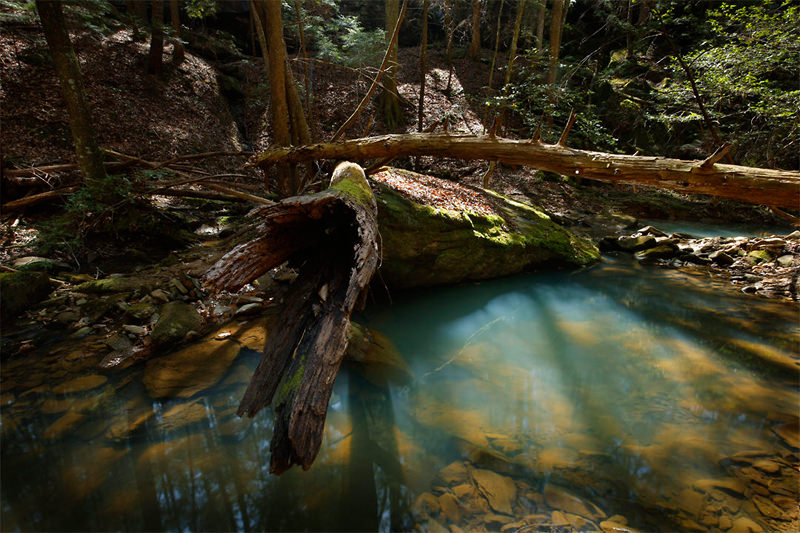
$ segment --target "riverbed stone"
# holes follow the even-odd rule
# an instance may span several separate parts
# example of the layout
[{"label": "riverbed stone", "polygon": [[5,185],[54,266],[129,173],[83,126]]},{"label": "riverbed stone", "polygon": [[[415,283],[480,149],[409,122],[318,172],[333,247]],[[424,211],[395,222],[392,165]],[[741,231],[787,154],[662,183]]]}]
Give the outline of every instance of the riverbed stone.
[{"label": "riverbed stone", "polygon": [[796,421],[778,425],[773,428],[773,432],[777,435],[790,447],[796,449],[800,449],[800,424]]},{"label": "riverbed stone", "polygon": [[0,276],[0,315],[4,321],[14,317],[43,299],[50,293],[51,287],[48,275],[42,272],[2,272]]},{"label": "riverbed stone", "polygon": [[42,435],[44,439],[49,441],[60,440],[67,434],[75,430],[76,427],[85,420],[85,415],[77,410],[70,409],[63,415],[49,426]]},{"label": "riverbed stone", "polygon": [[209,415],[205,405],[200,399],[193,402],[178,404],[171,407],[161,414],[157,427],[164,431],[175,431],[207,419]]},{"label": "riverbed stone", "polygon": [[208,339],[167,355],[147,360],[143,380],[149,394],[154,398],[165,398],[174,397],[187,398],[214,385],[224,377],[240,350],[240,345],[232,340],[219,341]]},{"label": "riverbed stone", "polygon": [[469,473],[464,461],[455,461],[439,471],[438,476],[441,481],[448,486],[459,485],[465,482],[469,479]]},{"label": "riverbed stone", "polygon": [[189,332],[199,330],[202,324],[202,317],[192,305],[178,301],[173,301],[165,304],[161,307],[159,319],[153,327],[151,338],[154,344],[166,344],[178,342],[184,339]]},{"label": "riverbed stone", "polygon": [[617,246],[621,251],[634,252],[648,249],[656,246],[657,242],[655,236],[651,235],[636,235],[632,236],[620,236],[617,240]]},{"label": "riverbed stone", "polygon": [[157,311],[157,307],[149,302],[139,302],[129,305],[126,311],[126,316],[130,317],[132,320],[141,324],[150,322],[151,318]]},{"label": "riverbed stone", "polygon": [[742,517],[735,520],[732,527],[728,531],[728,533],[763,533],[764,529],[757,523],[751,519],[746,517]]},{"label": "riverbed stone", "polygon": [[765,262],[769,262],[773,260],[772,255],[768,251],[761,249],[757,250],[753,250],[749,252],[746,257],[748,262],[752,264],[757,264]]},{"label": "riverbed stone", "polygon": [[72,268],[66,263],[49,258],[34,256],[27,256],[15,259],[12,264],[13,268],[22,271],[55,272],[66,270],[70,270]]},{"label": "riverbed stone", "polygon": [[110,277],[86,282],[74,287],[77,292],[92,294],[132,293],[146,291],[149,284],[146,280],[128,277]]},{"label": "riverbed stone", "polygon": [[461,513],[459,508],[458,501],[454,495],[450,493],[444,493],[438,497],[440,507],[444,516],[451,522],[458,523],[461,521]]},{"label": "riverbed stone", "polygon": [[401,288],[454,284],[472,280],[488,279],[515,274],[544,266],[583,266],[599,260],[599,251],[592,243],[569,232],[556,224],[546,215],[535,208],[489,191],[481,192],[491,199],[495,214],[463,212],[425,205],[412,201],[384,184],[377,195],[380,228],[383,239],[383,264],[380,275],[391,286]]},{"label": "riverbed stone", "polygon": [[709,254],[709,259],[713,262],[719,265],[724,266],[731,265],[735,260],[727,253],[721,250],[718,250]]},{"label": "riverbed stone", "polygon": [[498,512],[508,514],[513,514],[512,505],[516,498],[517,489],[513,479],[496,473],[492,471],[483,469],[474,469],[470,472],[480,492],[487,500],[491,508]]},{"label": "riverbed stone", "polygon": [[62,383],[53,387],[51,391],[55,394],[70,394],[94,389],[103,385],[109,380],[106,376],[98,375],[89,375],[76,378]]},{"label": "riverbed stone", "polygon": [[412,514],[417,521],[424,521],[438,514],[440,510],[440,506],[438,498],[429,492],[427,492],[420,495],[415,501],[411,509]]},{"label": "riverbed stone", "polygon": [[665,242],[659,244],[656,246],[636,253],[636,257],[641,261],[651,261],[661,259],[668,259],[674,257],[679,251],[677,244]]},{"label": "riverbed stone", "polygon": [[607,515],[595,505],[581,498],[558,486],[551,483],[547,483],[544,488],[543,495],[548,506],[596,521],[606,518]]}]

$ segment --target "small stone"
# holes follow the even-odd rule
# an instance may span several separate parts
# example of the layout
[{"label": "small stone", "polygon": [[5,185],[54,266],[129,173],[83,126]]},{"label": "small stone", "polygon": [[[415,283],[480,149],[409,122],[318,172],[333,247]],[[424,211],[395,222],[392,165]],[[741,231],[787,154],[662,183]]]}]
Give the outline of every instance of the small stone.
[{"label": "small stone", "polygon": [[174,343],[183,340],[189,332],[199,330],[202,323],[202,318],[195,308],[189,304],[182,302],[175,301],[164,304],[160,311],[160,316],[153,328],[151,336],[153,343],[160,344]]},{"label": "small stone", "polygon": [[30,271],[53,272],[71,269],[70,265],[63,262],[47,258],[32,256],[16,258],[12,264],[13,268],[22,271]]},{"label": "small stone", "polygon": [[747,254],[746,259],[748,263],[753,264],[757,264],[765,262],[769,262],[773,260],[771,254],[765,250],[752,250]]},{"label": "small stone", "polygon": [[724,266],[732,264],[734,260],[731,256],[723,251],[719,250],[714,252],[709,255],[709,259],[715,263],[719,265]]},{"label": "small stone", "polygon": [[642,234],[647,234],[652,235],[656,237],[666,237],[667,235],[666,233],[650,225],[648,225],[638,230],[637,233]]},{"label": "small stone", "polygon": [[249,314],[253,313],[257,311],[261,308],[261,303],[249,303],[242,306],[238,308],[234,314],[234,316],[240,316]]},{"label": "small stone", "polygon": [[456,461],[439,471],[438,476],[447,486],[461,484],[467,481],[469,475],[466,467],[462,461]]},{"label": "small stone", "polygon": [[475,469],[470,472],[477,485],[479,490],[487,500],[491,508],[499,512],[507,514],[512,514],[512,505],[515,500],[517,489],[514,481],[510,478],[485,469]]},{"label": "small stone", "polygon": [[424,521],[438,513],[440,509],[438,498],[430,493],[423,493],[415,501],[411,509],[412,514],[419,522]]},{"label": "small stone", "polygon": [[640,236],[623,236],[618,238],[617,243],[619,249],[630,252],[634,252],[648,249],[656,246],[657,244],[656,238],[651,235],[644,235]]},{"label": "small stone", "polygon": [[763,533],[763,528],[758,524],[754,521],[750,519],[745,517],[741,517],[736,520],[733,525],[728,531],[728,533]]},{"label": "small stone", "polygon": [[601,530],[605,533],[633,533],[637,530],[628,527],[625,523],[621,523],[617,521],[613,520],[607,520],[599,523]]},{"label": "small stone", "polygon": [[789,254],[786,255],[783,255],[777,258],[777,260],[776,260],[780,266],[785,267],[791,267],[794,261],[794,256]]},{"label": "small stone", "polygon": [[215,316],[220,316],[225,315],[231,312],[232,308],[229,306],[217,303],[214,306],[212,313]]},{"label": "small stone", "polygon": [[547,505],[551,507],[594,520],[604,519],[607,515],[595,505],[582,499],[575,495],[555,485],[548,483],[544,489],[544,495]]},{"label": "small stone", "polygon": [[679,250],[678,246],[676,244],[669,242],[665,242],[654,247],[641,251],[636,254],[637,259],[641,261],[647,261],[661,259],[668,259],[674,257]]},{"label": "small stone", "polygon": [[60,418],[54,422],[44,431],[43,436],[45,440],[58,440],[62,438],[68,433],[72,431],[85,419],[85,415],[75,410],[70,410]]},{"label": "small stone", "polygon": [[124,335],[116,334],[105,340],[105,344],[113,350],[123,352],[130,351],[133,347],[132,343],[128,337]]},{"label": "small stone", "polygon": [[146,327],[134,325],[126,324],[122,326],[124,330],[135,335],[143,335],[146,331]]},{"label": "small stone", "polygon": [[774,427],[773,431],[777,435],[790,447],[796,449],[800,449],[800,425],[796,420],[795,422],[785,423]]},{"label": "small stone", "polygon": [[154,299],[163,303],[166,303],[170,301],[170,295],[165,291],[161,289],[156,289],[149,293]]},{"label": "small stone", "polygon": [[800,230],[797,230],[787,235],[786,238],[790,240],[800,241]]},{"label": "small stone", "polygon": [[439,505],[445,517],[452,522],[459,523],[461,519],[461,515],[458,504],[458,501],[454,495],[450,493],[446,493],[439,496]]},{"label": "small stone", "polygon": [[570,526],[570,521],[566,518],[565,514],[560,511],[553,511],[551,514],[551,522],[553,527],[563,527]]},{"label": "small stone", "polygon": [[725,531],[729,529],[733,526],[733,523],[730,518],[726,515],[721,515],[719,519],[719,523],[718,525],[721,530]]},{"label": "small stone", "polygon": [[75,310],[69,309],[71,310],[64,311],[60,313],[56,316],[56,322],[63,325],[69,325],[76,322],[80,319],[80,314]]}]

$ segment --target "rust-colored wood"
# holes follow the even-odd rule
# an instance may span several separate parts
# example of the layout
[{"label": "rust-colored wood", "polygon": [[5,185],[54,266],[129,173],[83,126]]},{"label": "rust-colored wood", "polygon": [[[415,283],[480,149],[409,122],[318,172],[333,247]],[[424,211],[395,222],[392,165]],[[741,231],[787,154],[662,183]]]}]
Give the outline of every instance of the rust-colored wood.
[{"label": "rust-colored wood", "polygon": [[704,194],[787,209],[800,209],[800,172],[720,164],[702,166],[704,162],[657,157],[625,155],[579,150],[563,146],[485,136],[434,134],[401,134],[350,140],[337,143],[324,143],[267,151],[256,158],[256,164],[265,166],[280,162],[294,163],[318,159],[338,159],[358,161],[377,158],[415,156],[433,156],[472,160],[495,160],[505,164],[530,166],[546,171],[615,183],[651,186],[692,194]]}]

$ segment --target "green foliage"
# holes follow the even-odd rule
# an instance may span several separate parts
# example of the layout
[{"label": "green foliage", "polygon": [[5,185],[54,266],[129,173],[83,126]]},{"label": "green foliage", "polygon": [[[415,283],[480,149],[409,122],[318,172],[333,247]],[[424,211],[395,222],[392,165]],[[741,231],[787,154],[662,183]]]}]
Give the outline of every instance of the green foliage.
[{"label": "green foliage", "polygon": [[[698,88],[705,101],[712,118],[718,125],[723,138],[738,143],[737,159],[747,164],[774,166],[797,167],[800,162],[800,58],[800,7],[788,1],[780,2],[765,1],[758,5],[740,6],[725,4],[709,13],[713,38],[704,42],[686,54],[685,59],[695,73]],[[663,110],[654,117],[671,124],[694,122],[701,128],[701,121],[690,85],[683,69],[674,59],[669,67],[670,76],[657,91]]]},{"label": "green foliage", "polygon": [[38,20],[36,13],[34,0],[0,0],[0,23],[5,24],[30,24]]},{"label": "green foliage", "polygon": [[[359,67],[377,65],[380,61],[385,50],[385,32],[381,29],[369,31],[364,29],[357,16],[346,16],[341,13],[337,3],[332,0],[320,0],[301,5],[301,15],[309,53],[323,60],[351,67]],[[289,18],[284,25],[288,28],[297,26],[296,13],[293,6],[287,7],[282,12]]]},{"label": "green foliage", "polygon": [[[96,33],[106,35],[118,28],[118,21],[112,16],[115,12],[109,0],[63,0],[65,17],[76,21],[79,25]],[[0,0],[0,23],[34,24],[39,21],[34,0]]]},{"label": "green foliage", "polygon": [[187,15],[191,18],[199,19],[212,16],[217,13],[218,7],[217,0],[187,0],[185,4],[185,8]]}]

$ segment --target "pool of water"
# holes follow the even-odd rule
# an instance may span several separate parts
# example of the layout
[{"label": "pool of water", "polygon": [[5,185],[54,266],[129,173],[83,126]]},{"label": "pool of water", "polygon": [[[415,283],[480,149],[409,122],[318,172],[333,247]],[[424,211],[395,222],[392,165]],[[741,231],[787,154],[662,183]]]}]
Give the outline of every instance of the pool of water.
[{"label": "pool of water", "polygon": [[777,226],[766,226],[759,224],[728,224],[724,226],[713,223],[688,222],[660,220],[656,221],[643,221],[641,225],[651,225],[667,233],[686,233],[696,238],[717,237],[730,237],[743,236],[752,238],[773,235],[786,235],[797,229],[789,225]]},{"label": "pool of water", "polygon": [[177,531],[306,530],[548,531],[560,527],[588,531],[622,526],[642,530],[727,530],[735,526],[787,531],[797,527],[798,469],[798,306],[749,296],[695,273],[641,266],[627,258],[607,258],[601,265],[580,272],[539,274],[458,287],[393,295],[393,303],[374,304],[357,320],[391,338],[406,364],[382,365],[346,364],[340,374],[330,403],[323,448],[309,472],[294,468],[279,478],[268,474],[271,412],[266,409],[252,419],[239,419],[234,412],[260,354],[244,347],[264,337],[257,324],[234,324],[234,336],[215,334],[187,351],[208,354],[203,363],[176,365],[165,392],[156,388],[150,375],[162,357],[105,375],[95,368],[103,352],[91,343],[58,345],[2,365],[1,509],[3,530],[173,530]]}]

